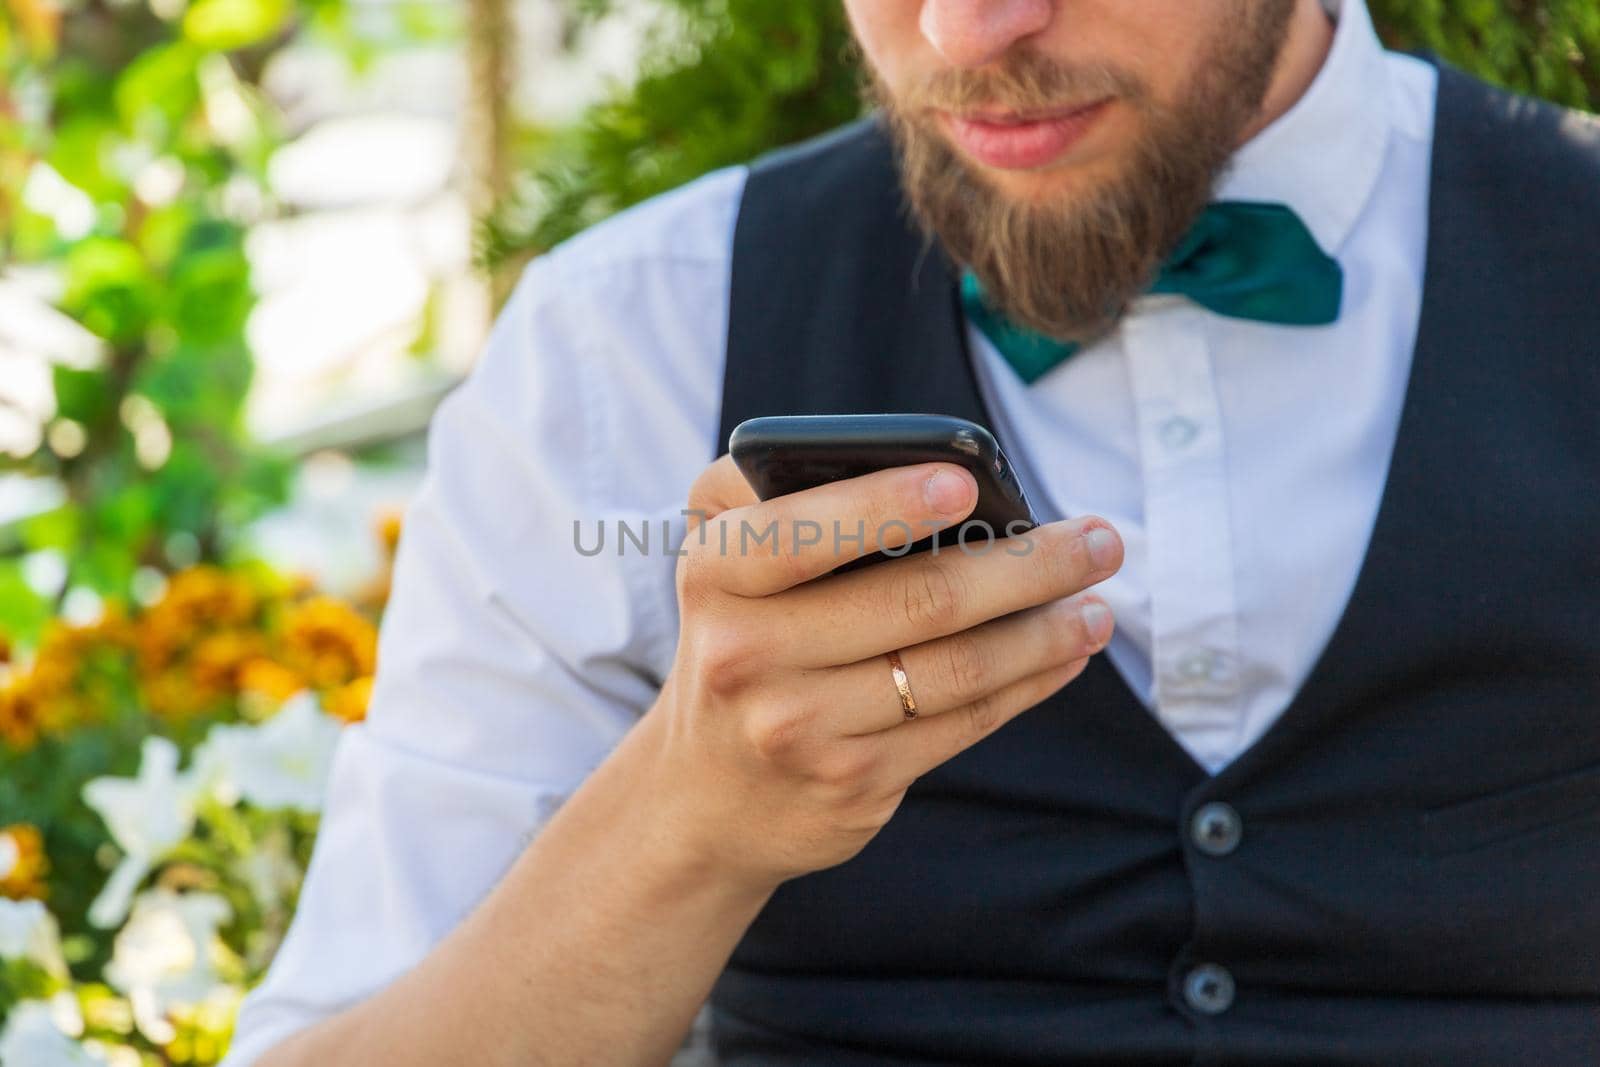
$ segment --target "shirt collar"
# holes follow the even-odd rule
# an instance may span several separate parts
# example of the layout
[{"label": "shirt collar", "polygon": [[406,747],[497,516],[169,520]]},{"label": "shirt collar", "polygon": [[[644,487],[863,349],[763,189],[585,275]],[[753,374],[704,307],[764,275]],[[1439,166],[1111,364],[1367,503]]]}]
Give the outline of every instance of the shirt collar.
[{"label": "shirt collar", "polygon": [[1353,229],[1378,181],[1386,153],[1390,126],[1387,89],[1388,69],[1383,48],[1375,32],[1365,0],[1346,0],[1328,7],[1337,9],[1337,26],[1331,50],[1308,90],[1291,108],[1239,149],[1215,192],[1215,199],[1279,202],[1295,209],[1325,252],[1335,254]]}]

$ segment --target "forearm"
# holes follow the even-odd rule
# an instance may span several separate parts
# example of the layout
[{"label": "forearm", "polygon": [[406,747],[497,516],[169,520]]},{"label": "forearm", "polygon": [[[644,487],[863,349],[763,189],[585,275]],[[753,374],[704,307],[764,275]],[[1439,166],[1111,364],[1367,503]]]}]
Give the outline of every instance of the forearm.
[{"label": "forearm", "polygon": [[287,1041],[262,1060],[261,1067],[340,1063],[516,1065],[541,1064],[662,1064],[675,1052],[737,942],[772,890],[729,882],[681,851],[660,808],[661,790],[650,756],[656,723],[648,715],[554,817],[477,910],[418,966],[383,992]]}]

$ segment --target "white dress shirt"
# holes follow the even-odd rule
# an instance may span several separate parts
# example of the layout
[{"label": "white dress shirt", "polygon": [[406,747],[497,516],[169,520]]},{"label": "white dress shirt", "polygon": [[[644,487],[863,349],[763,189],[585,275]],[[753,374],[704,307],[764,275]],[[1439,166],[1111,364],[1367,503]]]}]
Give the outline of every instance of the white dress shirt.
[{"label": "white dress shirt", "polygon": [[[342,735],[320,838],[294,925],[264,985],[247,999],[228,1067],[244,1067],[284,1036],[372,994],[419,960],[473,908],[552,813],[651,704],[674,656],[678,625],[673,575],[688,487],[717,452],[732,237],[745,171],[730,168],[622,214],[531,264],[472,374],[440,407],[430,432],[427,477],[407,512],[368,721]],[[1115,524],[1127,545],[1123,570],[1098,588],[1118,620],[1108,656],[1135,693],[1199,763],[1215,772],[1252,744],[1291,701],[1342,613],[1368,542],[1401,411],[1421,302],[1435,82],[1430,65],[1382,51],[1363,3],[1346,0],[1331,54],[1305,97],[1240,151],[1216,197],[1290,204],[1346,272],[1344,313],[1327,328],[1284,327],[1219,317],[1175,295],[1140,298],[1116,331],[1027,386],[974,330],[980,386],[1042,519],[1098,514]],[[649,532],[645,549],[617,540],[617,522]]]}]

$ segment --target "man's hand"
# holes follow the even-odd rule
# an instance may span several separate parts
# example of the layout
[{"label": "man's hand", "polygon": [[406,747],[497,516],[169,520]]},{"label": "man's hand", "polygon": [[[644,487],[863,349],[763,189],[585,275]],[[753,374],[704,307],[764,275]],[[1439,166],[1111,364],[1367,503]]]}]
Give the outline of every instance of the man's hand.
[{"label": "man's hand", "polygon": [[[982,550],[947,547],[840,574],[830,572],[851,559],[923,537],[934,527],[960,523],[976,504],[977,486],[967,471],[946,463],[881,471],[760,503],[727,456],[703,473],[690,495],[692,522],[676,578],[682,629],[675,663],[653,710],[655,778],[673,838],[729,878],[769,890],[789,878],[842,863],[857,854],[893,815],[911,783],[1069,683],[1110,637],[1113,619],[1102,600],[1077,594],[1115,572],[1122,562],[1122,541],[1106,522],[1093,517],[1046,525]],[[919,718],[906,721],[885,653],[899,649],[915,697]],[[835,530],[867,533],[863,540],[833,537]],[[758,541],[776,523],[777,538]]]},{"label": "man's hand", "polygon": [[[898,547],[930,527],[959,522],[976,503],[976,483],[957,466],[937,464],[886,471],[758,503],[729,460],[713,465],[695,486],[690,505],[709,517],[690,534],[677,576],[682,622],[677,659],[656,704],[558,810],[490,895],[422,963],[383,992],[293,1036],[262,1060],[277,1067],[332,1063],[436,1064],[663,1063],[671,1056],[740,939],[782,881],[849,860],[890,820],[911,782],[1069,682],[1110,635],[1109,611],[1085,622],[1081,590],[1113,573],[1121,562],[1121,542],[1102,520],[1088,519],[1042,527],[981,553],[943,549],[834,575],[835,567],[881,547]],[[920,717],[906,722],[884,653],[900,649]],[[776,521],[780,539],[739,551],[742,522],[761,532]],[[836,518],[844,531],[871,530],[859,543],[830,536]]]}]

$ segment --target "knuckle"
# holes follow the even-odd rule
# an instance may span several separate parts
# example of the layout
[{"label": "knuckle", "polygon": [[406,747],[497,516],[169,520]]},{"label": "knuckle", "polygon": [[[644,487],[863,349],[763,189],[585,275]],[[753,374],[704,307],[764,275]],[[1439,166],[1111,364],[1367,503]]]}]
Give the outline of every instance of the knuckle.
[{"label": "knuckle", "polygon": [[1093,642],[1083,619],[1078,603],[1074,601],[1064,601],[1057,610],[1057,616],[1053,625],[1047,626],[1049,662],[1063,665],[1083,655],[1084,648]]},{"label": "knuckle", "polygon": [[742,694],[757,676],[757,655],[745,640],[730,632],[723,632],[709,637],[704,643],[701,651],[698,675],[703,688],[713,699],[728,700]]},{"label": "knuckle", "polygon": [[929,559],[921,561],[903,585],[902,608],[906,621],[914,626],[943,630],[949,627],[959,618],[962,596],[960,584],[950,566],[942,562]]},{"label": "knuckle", "polygon": [[793,708],[777,707],[751,716],[747,721],[747,739],[753,751],[766,762],[781,764],[790,762],[801,748],[805,738],[806,717]]},{"label": "knuckle", "polygon": [[900,471],[879,471],[862,479],[849,502],[852,514],[859,515],[873,533],[882,533],[884,529],[915,514],[920,500],[914,496],[913,484]]},{"label": "knuckle", "polygon": [[704,603],[717,588],[716,571],[717,558],[713,546],[690,533],[682,548],[682,554],[677,562],[676,582],[679,595],[687,602],[698,604]]},{"label": "knuckle", "polygon": [[776,564],[781,572],[786,586],[793,586],[807,580],[811,575],[812,561],[820,546],[816,545],[781,545]]},{"label": "knuckle", "polygon": [[989,657],[981,640],[968,631],[948,637],[944,643],[946,677],[952,692],[960,696],[974,695],[984,692],[992,672]]},{"label": "knuckle", "polygon": [[686,509],[692,513],[708,514],[716,501],[712,489],[712,483],[715,476],[715,466],[702,471],[691,486],[687,496]]},{"label": "knuckle", "polygon": [[875,760],[871,753],[865,750],[865,746],[845,745],[835,745],[818,755],[812,766],[812,776],[819,784],[851,796],[858,795],[870,780]]},{"label": "knuckle", "polygon": [[1003,709],[997,697],[993,695],[985,695],[974,700],[965,706],[965,713],[969,730],[975,740],[985,737],[1000,725],[1003,717]]},{"label": "knuckle", "polygon": [[1065,592],[1075,592],[1085,587],[1094,568],[1081,532],[1069,527],[1060,531],[1048,551],[1044,554],[1051,582],[1056,588]]}]

